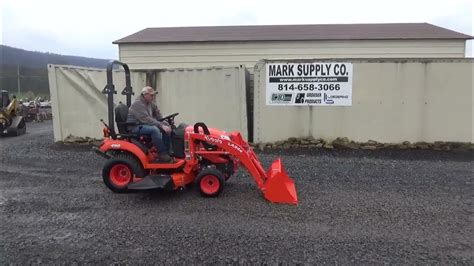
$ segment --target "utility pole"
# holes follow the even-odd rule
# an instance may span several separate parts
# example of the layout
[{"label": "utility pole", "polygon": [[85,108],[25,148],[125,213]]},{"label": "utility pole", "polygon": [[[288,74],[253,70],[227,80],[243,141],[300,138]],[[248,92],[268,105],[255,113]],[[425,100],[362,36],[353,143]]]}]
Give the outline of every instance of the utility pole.
[{"label": "utility pole", "polygon": [[20,97],[20,84],[21,86],[20,81],[20,67],[18,63],[17,65],[17,85],[18,93],[17,97]]}]

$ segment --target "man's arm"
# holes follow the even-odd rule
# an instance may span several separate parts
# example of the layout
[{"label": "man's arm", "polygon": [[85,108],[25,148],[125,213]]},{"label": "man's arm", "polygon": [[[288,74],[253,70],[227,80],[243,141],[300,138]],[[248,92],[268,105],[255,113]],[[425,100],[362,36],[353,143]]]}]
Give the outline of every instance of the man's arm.
[{"label": "man's arm", "polygon": [[[157,120],[162,119],[163,117],[157,105],[156,105],[152,103],[152,107],[153,117]],[[169,125],[167,121],[162,121],[161,123],[165,125]]]},{"label": "man's arm", "polygon": [[152,103],[152,105],[153,117],[157,120],[162,119],[160,118],[164,118],[163,117],[157,105]]},{"label": "man's arm", "polygon": [[[154,117],[158,120],[163,118],[159,109],[157,105],[153,104],[152,105],[152,112]],[[159,122],[161,123],[161,129],[167,133],[168,135],[170,134],[172,130],[168,122],[168,121],[164,120],[166,121]]]}]

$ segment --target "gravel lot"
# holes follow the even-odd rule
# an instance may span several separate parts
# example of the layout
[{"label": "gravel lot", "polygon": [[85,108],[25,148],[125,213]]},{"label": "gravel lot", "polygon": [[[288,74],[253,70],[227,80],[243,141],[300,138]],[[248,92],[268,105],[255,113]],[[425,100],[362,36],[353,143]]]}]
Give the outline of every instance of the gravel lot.
[{"label": "gravel lot", "polygon": [[105,187],[100,176],[103,159],[84,146],[66,146],[53,143],[52,122],[28,123],[28,134],[19,137],[0,139],[0,264],[65,263],[167,263],[171,264],[234,263],[260,263],[429,264],[474,264],[473,247],[473,169],[472,164],[473,152],[409,151],[386,150],[378,151],[279,151],[259,153],[262,162],[266,168],[280,154],[289,174],[295,180],[300,202],[298,206],[275,205],[265,201],[252,178],[242,169],[229,182],[219,198],[209,199],[201,197],[191,188],[183,193],[158,191],[127,194],[114,194]]}]

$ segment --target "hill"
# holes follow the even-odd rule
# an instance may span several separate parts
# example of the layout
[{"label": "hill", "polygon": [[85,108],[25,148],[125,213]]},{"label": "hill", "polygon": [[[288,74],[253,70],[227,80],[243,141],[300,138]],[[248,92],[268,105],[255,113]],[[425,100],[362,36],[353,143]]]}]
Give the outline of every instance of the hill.
[{"label": "hill", "polygon": [[40,95],[45,96],[49,95],[49,89],[47,69],[48,64],[74,65],[78,66],[89,67],[104,68],[109,60],[57,54],[31,51],[0,45],[0,89],[9,91],[16,94],[18,93],[18,70],[20,74],[20,93],[23,97],[28,92],[28,97]]}]

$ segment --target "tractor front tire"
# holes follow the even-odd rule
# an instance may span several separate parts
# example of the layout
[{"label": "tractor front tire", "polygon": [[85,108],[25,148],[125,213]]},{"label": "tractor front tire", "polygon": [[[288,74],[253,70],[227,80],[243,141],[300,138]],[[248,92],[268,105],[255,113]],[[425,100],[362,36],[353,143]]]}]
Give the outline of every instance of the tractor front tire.
[{"label": "tractor front tire", "polygon": [[217,197],[222,191],[224,187],[225,181],[224,176],[222,172],[216,169],[212,168],[208,168],[201,171],[196,178],[196,184],[198,188],[201,195],[205,197]]},{"label": "tractor front tire", "polygon": [[145,171],[143,167],[139,161],[132,155],[128,154],[119,154],[107,160],[103,168],[102,175],[104,183],[109,189],[116,193],[125,193],[129,192],[128,186],[133,180],[134,176],[142,178],[145,176]]}]

